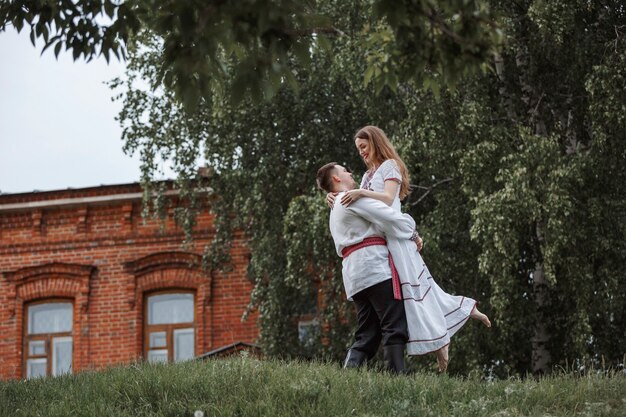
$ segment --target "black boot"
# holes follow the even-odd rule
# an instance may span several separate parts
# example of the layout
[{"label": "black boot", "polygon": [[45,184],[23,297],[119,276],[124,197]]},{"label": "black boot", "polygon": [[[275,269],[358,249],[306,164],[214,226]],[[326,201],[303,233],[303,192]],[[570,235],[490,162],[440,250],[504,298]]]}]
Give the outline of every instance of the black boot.
[{"label": "black boot", "polygon": [[365,353],[354,349],[349,349],[342,368],[357,368],[361,366],[366,361],[367,357]]},{"label": "black boot", "polygon": [[383,356],[385,368],[391,373],[400,374],[405,373],[404,349],[405,345],[403,344],[384,346],[383,351],[384,355]]}]

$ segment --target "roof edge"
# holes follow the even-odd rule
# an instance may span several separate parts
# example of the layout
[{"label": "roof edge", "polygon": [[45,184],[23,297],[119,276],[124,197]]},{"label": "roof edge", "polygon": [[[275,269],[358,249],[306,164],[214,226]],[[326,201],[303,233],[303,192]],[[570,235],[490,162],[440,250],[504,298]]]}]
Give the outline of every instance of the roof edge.
[{"label": "roof edge", "polygon": [[[93,196],[74,197],[46,200],[29,201],[14,203],[0,204],[0,213],[28,210],[50,208],[70,207],[71,206],[106,204],[113,202],[134,201],[141,200],[143,196],[142,192],[130,193]],[[174,196],[179,194],[180,190],[168,190],[163,194],[167,196]]]}]

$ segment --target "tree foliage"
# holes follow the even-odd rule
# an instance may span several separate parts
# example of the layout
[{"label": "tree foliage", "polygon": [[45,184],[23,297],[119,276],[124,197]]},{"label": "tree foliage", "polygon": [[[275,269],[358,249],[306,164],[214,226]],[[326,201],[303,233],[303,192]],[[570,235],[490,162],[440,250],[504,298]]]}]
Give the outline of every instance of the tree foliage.
[{"label": "tree foliage", "polygon": [[[289,61],[296,59],[302,67],[310,62],[310,49],[315,45],[327,46],[330,37],[348,36],[358,40],[369,64],[366,80],[375,82],[379,91],[386,85],[395,88],[398,82],[408,80],[425,81],[437,88],[439,82],[452,83],[465,73],[481,67],[500,39],[486,2],[477,0],[414,1],[402,0],[363,0],[360,8],[373,12],[366,27],[346,28],[336,10],[347,9],[340,1],[242,0],[8,0],[0,4],[0,32],[10,25],[17,29],[30,28],[31,40],[41,39],[45,42],[42,52],[52,46],[57,56],[64,47],[75,59],[82,57],[89,60],[100,55],[109,60],[110,56],[124,57],[133,37],[145,30],[161,38],[159,67],[150,82],[155,87],[162,86],[174,92],[178,100],[193,108],[218,94],[227,83],[233,96],[238,99],[247,94],[255,98],[273,96],[286,81],[294,91],[298,89],[296,74]],[[352,8],[351,16],[356,15],[358,9]]]},{"label": "tree foliage", "polygon": [[[224,265],[229,233],[239,227],[248,237],[253,255],[248,272],[255,285],[251,307],[259,309],[263,345],[269,354],[293,356],[327,355],[339,359],[350,338],[352,311],[343,294],[338,261],[329,235],[323,198],[313,187],[315,170],[331,159],[355,168],[360,166],[351,138],[356,128],[369,123],[382,126],[393,139],[410,170],[415,187],[404,208],[415,217],[426,240],[424,256],[440,285],[448,291],[476,297],[495,322],[494,330],[466,329],[454,338],[452,371],[465,373],[474,370],[496,376],[546,371],[551,366],[608,360],[616,364],[624,354],[626,311],[624,282],[626,222],[626,163],[623,31],[626,11],[617,2],[587,3],[567,8],[564,2],[490,2],[508,42],[493,58],[493,73],[467,73],[455,91],[443,92],[437,100],[412,79],[402,77],[402,60],[411,56],[410,49],[388,54],[387,47],[408,33],[392,29],[394,16],[386,15],[391,25],[379,32],[366,2],[319,2],[320,8],[341,32],[360,35],[335,37],[327,48],[311,48],[307,66],[297,59],[288,61],[300,90],[287,88],[285,79],[277,93],[261,104],[245,96],[240,103],[231,101],[226,93],[238,79],[232,73],[218,93],[192,114],[178,103],[175,91],[166,87],[150,93],[137,88],[136,79],[154,79],[160,70],[160,37],[146,36],[130,55],[129,77],[122,94],[125,105],[121,117],[128,151],[142,151],[146,181],[151,177],[156,159],[172,159],[184,187],[191,187],[194,176],[194,159],[202,151],[213,175],[207,180],[214,193],[212,208],[217,214],[218,238],[207,253],[215,266]],[[312,314],[318,319],[321,343],[307,344],[298,340],[297,321]],[[380,61],[393,70],[380,69],[380,74],[397,79],[383,85],[368,79]],[[431,366],[428,358],[415,361],[413,366]],[[473,61],[456,50],[460,62]],[[363,39],[371,46],[364,54]],[[545,22],[556,22],[548,31]]]}]

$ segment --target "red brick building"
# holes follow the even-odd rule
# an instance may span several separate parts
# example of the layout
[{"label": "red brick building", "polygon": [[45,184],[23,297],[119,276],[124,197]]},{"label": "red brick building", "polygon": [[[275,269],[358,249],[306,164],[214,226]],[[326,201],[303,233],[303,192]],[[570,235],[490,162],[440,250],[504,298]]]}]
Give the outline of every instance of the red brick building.
[{"label": "red brick building", "polygon": [[[19,378],[95,369],[145,358],[152,361],[183,360],[237,342],[254,343],[258,335],[255,313],[242,323],[241,318],[248,303],[252,286],[245,276],[249,253],[240,235],[236,235],[231,249],[232,269],[228,273],[202,270],[201,256],[204,246],[212,240],[214,233],[212,216],[205,212],[199,216],[194,232],[194,247],[182,248],[183,232],[169,215],[164,225],[154,221],[144,222],[141,216],[141,190],[138,183],[68,190],[0,195],[0,379]],[[170,198],[175,202],[177,193],[169,191]]]}]

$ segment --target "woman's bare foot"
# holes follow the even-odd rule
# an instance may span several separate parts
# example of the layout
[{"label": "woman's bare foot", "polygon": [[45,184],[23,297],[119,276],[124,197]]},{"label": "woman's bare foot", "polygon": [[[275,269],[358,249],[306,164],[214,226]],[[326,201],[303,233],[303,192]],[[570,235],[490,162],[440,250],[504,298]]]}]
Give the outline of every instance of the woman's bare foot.
[{"label": "woman's bare foot", "polygon": [[439,373],[443,373],[446,372],[448,365],[449,361],[449,357],[448,353],[449,345],[447,345],[436,351],[437,362],[438,364],[438,369]]},{"label": "woman's bare foot", "polygon": [[481,321],[486,327],[491,327],[491,323],[489,319],[486,315],[481,312],[475,307],[469,316],[473,319]]}]

